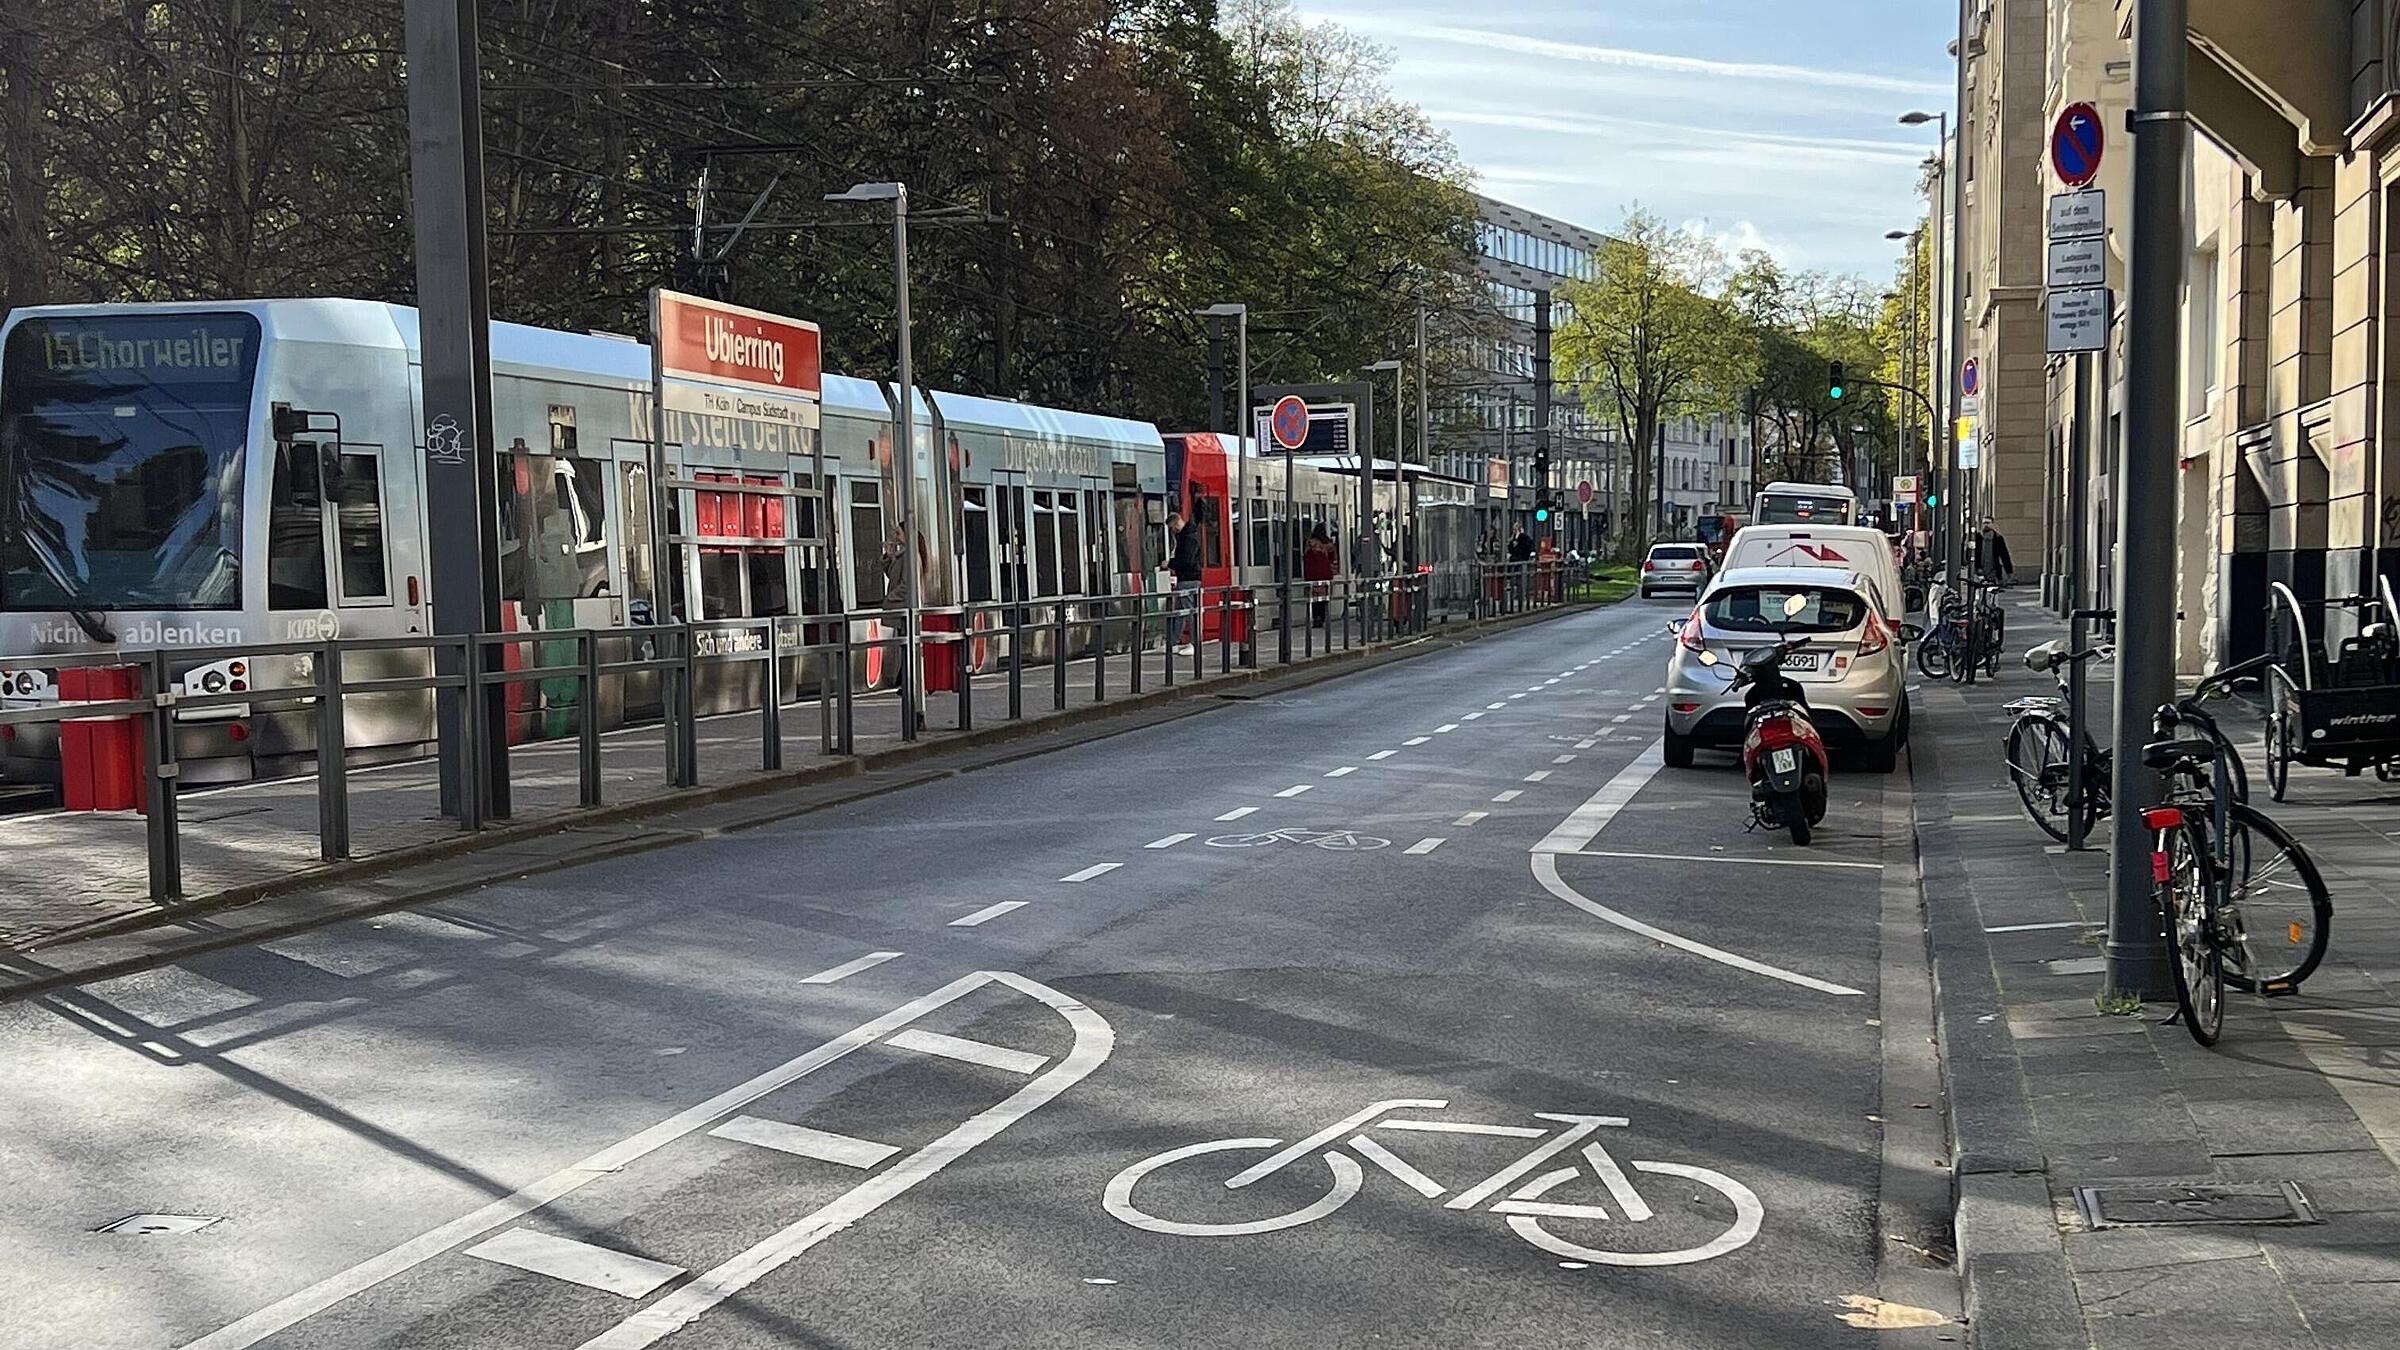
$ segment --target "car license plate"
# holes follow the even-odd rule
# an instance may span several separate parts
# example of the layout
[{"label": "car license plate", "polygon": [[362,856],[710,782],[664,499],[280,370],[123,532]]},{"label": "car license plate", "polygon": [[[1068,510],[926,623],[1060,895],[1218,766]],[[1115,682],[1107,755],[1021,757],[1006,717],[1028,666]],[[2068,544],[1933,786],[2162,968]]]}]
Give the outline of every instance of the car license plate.
[{"label": "car license plate", "polygon": [[1798,766],[1796,749],[1785,748],[1772,751],[1772,764],[1776,771],[1786,773],[1795,772]]},{"label": "car license plate", "polygon": [[1819,667],[1819,653],[1811,652],[1796,652],[1787,655],[1782,664],[1782,669],[1791,670],[1816,671]]}]

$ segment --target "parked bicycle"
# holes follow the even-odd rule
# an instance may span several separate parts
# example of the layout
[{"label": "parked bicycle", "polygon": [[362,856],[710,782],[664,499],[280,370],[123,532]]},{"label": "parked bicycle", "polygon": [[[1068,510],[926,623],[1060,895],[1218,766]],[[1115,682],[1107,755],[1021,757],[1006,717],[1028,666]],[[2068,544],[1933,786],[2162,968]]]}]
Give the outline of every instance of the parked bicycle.
[{"label": "parked bicycle", "polygon": [[[2066,696],[2069,669],[2075,661],[2104,661],[2114,655],[2113,645],[2101,645],[2078,655],[2067,651],[2063,642],[2054,640],[2029,650],[2023,660],[2030,669],[2053,676],[2061,695],[2020,698],[2003,707],[2014,719],[2003,746],[2011,780],[2029,817],[2056,841],[2069,841],[2069,806],[2078,765],[2087,819],[2096,824],[2111,812],[2113,752],[2097,744],[2087,731],[2074,766],[2069,761],[2071,719]],[[2217,672],[2173,705],[2178,717],[2222,748],[2235,802],[2249,802],[2248,774],[2232,741],[2203,705],[2229,693],[2233,685],[2256,677],[2268,662],[2264,657]]]},{"label": "parked bicycle", "polygon": [[1916,658],[1919,670],[1929,679],[1962,681],[1971,667],[1980,666],[1989,674],[1996,675],[1998,656],[2005,642],[2005,617],[1991,589],[1976,587],[1971,603],[1952,592],[1941,596],[1939,613],[1924,639],[1917,644]]},{"label": "parked bicycle", "polygon": [[2156,833],[2152,863],[2159,918],[2168,944],[2180,1018],[2198,1044],[2215,1045],[2222,1033],[2226,986],[2263,996],[2294,993],[2320,963],[2327,947],[2332,905],[2320,873],[2299,841],[2265,815],[2233,798],[2232,751],[2219,736],[2184,734],[2196,729],[2178,705],[2164,705],[2153,720],[2154,741],[2144,748],[2144,762],[2177,785],[2166,802],[2144,809],[2143,824]]}]

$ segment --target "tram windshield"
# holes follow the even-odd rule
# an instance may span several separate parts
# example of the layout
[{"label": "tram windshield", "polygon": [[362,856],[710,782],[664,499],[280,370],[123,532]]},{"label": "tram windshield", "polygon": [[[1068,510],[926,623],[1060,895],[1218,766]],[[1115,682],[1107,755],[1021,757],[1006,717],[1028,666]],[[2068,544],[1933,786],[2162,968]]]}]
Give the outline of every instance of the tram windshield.
[{"label": "tram windshield", "polygon": [[259,323],[247,315],[44,316],[19,323],[0,352],[0,611],[71,611],[86,620],[97,611],[223,609],[239,607],[240,487],[260,338]]}]

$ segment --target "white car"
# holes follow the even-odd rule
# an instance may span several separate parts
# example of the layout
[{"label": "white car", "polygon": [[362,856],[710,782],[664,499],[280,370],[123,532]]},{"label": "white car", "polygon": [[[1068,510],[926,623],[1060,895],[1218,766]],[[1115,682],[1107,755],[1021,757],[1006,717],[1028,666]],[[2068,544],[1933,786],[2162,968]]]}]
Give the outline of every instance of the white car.
[{"label": "white car", "polygon": [[1906,619],[1906,596],[1891,540],[1876,528],[1825,524],[1771,524],[1747,526],[1736,533],[1722,561],[1725,570],[1758,567],[1816,567],[1861,573],[1874,587],[1887,623],[1896,625]]},{"label": "white car", "polygon": [[[1786,663],[1785,670],[1803,690],[1810,713],[1829,748],[1860,749],[1870,770],[1891,773],[1909,732],[1904,641],[1911,631],[1886,622],[1873,598],[1873,586],[1858,573],[1821,568],[1730,568],[1719,574],[1679,630],[1668,661],[1664,759],[1670,767],[1690,767],[1696,748],[1740,747],[1747,729],[1745,695],[1729,686],[1744,654],[1792,636],[1808,640]],[[1804,602],[1787,616],[1785,603],[1796,595]]]},{"label": "white car", "polygon": [[1697,594],[1706,586],[1711,571],[1706,546],[1695,543],[1658,543],[1652,545],[1641,566],[1639,589],[1641,597],[1646,599],[1661,591],[1683,591]]}]

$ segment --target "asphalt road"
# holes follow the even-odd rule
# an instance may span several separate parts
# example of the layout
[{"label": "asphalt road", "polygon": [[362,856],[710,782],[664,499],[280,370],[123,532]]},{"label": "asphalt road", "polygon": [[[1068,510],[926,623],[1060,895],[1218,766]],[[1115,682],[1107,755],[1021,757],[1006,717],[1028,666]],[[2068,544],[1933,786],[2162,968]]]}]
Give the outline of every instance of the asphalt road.
[{"label": "asphalt road", "polygon": [[[12,1347],[576,1347],[1837,1346],[1883,1337],[1837,1321],[1840,1299],[1876,1290],[1884,1240],[1883,779],[1837,769],[1834,814],[1811,849],[1744,829],[1743,790],[1727,756],[1685,773],[1655,768],[1666,602],[1629,604],[788,822],[0,1008],[0,1151],[12,1181],[0,1218],[0,1344]],[[190,1234],[95,1231],[136,1213],[214,1219]]]}]

